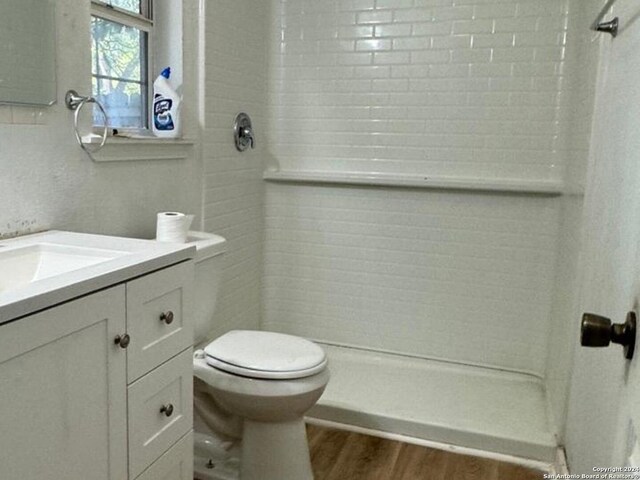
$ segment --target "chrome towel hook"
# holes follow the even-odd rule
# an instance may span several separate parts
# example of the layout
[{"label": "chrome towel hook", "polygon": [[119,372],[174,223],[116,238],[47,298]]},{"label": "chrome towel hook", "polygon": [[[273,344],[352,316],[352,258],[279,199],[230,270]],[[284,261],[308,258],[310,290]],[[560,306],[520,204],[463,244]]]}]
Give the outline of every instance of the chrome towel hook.
[{"label": "chrome towel hook", "polygon": [[[79,145],[87,154],[91,159],[95,161],[93,154],[103,148],[107,141],[108,127],[108,116],[103,106],[93,97],[80,96],[75,90],[69,90],[65,96],[65,104],[67,108],[74,111],[74,130],[77,141]],[[104,125],[100,143],[95,149],[89,149],[87,145],[83,141],[79,131],[79,114],[83,107],[90,103],[96,105],[104,117]]]}]

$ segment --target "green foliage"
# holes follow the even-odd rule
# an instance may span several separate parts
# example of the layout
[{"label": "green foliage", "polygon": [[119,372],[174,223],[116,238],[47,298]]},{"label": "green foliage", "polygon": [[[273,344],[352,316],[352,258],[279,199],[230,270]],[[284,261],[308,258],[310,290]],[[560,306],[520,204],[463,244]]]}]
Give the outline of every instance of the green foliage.
[{"label": "green foliage", "polygon": [[[146,121],[142,118],[146,101],[147,78],[146,77],[147,33],[137,28],[128,26],[121,23],[96,16],[91,17],[92,86],[93,95],[102,99],[105,108],[107,109],[111,126],[144,126]],[[140,0],[114,0],[110,2],[113,6],[137,13],[140,11]],[[95,118],[96,125],[102,118]]]},{"label": "green foliage", "polygon": [[140,6],[141,0],[112,0],[108,2],[113,6],[136,13],[140,13]]},{"label": "green foliage", "polygon": [[133,80],[140,80],[141,70],[141,50],[143,37],[145,33],[135,28],[126,26],[96,17],[92,17],[92,70],[94,74]]}]

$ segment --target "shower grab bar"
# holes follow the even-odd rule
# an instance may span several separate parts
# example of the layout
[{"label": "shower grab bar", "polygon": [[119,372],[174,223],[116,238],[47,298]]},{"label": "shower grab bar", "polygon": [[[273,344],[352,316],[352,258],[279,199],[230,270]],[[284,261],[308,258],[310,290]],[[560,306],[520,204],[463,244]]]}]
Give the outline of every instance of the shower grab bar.
[{"label": "shower grab bar", "polygon": [[606,22],[603,21],[608,12],[616,1],[617,0],[608,0],[600,12],[591,26],[591,29],[595,31],[609,33],[615,38],[617,36],[619,27],[619,19],[617,16],[610,21]]}]

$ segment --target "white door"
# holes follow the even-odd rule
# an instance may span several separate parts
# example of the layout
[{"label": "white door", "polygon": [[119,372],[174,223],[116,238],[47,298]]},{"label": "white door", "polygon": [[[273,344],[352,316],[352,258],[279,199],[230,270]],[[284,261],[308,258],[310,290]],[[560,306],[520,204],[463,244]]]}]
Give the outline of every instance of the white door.
[{"label": "white door", "polygon": [[39,313],[0,327],[0,480],[42,479],[79,480],[125,480],[127,476],[126,400],[126,352],[114,344],[114,337],[125,330],[125,289],[120,286]]},{"label": "white door", "polygon": [[[581,256],[581,310],[609,317],[615,323],[623,322],[628,310],[638,309],[640,294],[640,105],[640,22],[635,21],[614,40],[609,37],[602,38],[601,62],[598,84],[592,143],[591,161],[585,201],[585,232]],[[571,473],[593,473],[593,467],[624,466],[636,447],[635,435],[640,434],[640,354],[637,347],[633,361],[625,360],[619,345],[599,349],[578,347],[575,355],[566,436],[566,446]],[[622,20],[632,18],[638,9],[629,2],[629,11],[619,12]]]}]

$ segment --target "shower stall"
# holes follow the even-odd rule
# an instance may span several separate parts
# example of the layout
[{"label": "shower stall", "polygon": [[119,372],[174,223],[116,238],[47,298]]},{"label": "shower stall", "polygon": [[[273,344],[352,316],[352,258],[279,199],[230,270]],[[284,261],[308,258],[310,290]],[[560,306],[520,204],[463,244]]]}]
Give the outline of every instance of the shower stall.
[{"label": "shower stall", "polygon": [[[598,36],[588,27],[602,5],[593,0],[279,0],[261,2],[224,0],[205,7],[202,58],[205,66],[204,171],[203,227],[229,238],[218,330],[257,328],[303,336],[322,343],[328,351],[332,380],[309,421],[328,422],[550,463],[563,439],[573,349],[577,340],[578,258],[583,197],[597,70]],[[228,141],[228,122],[239,111],[249,112],[254,121],[256,150],[239,156]]]}]

